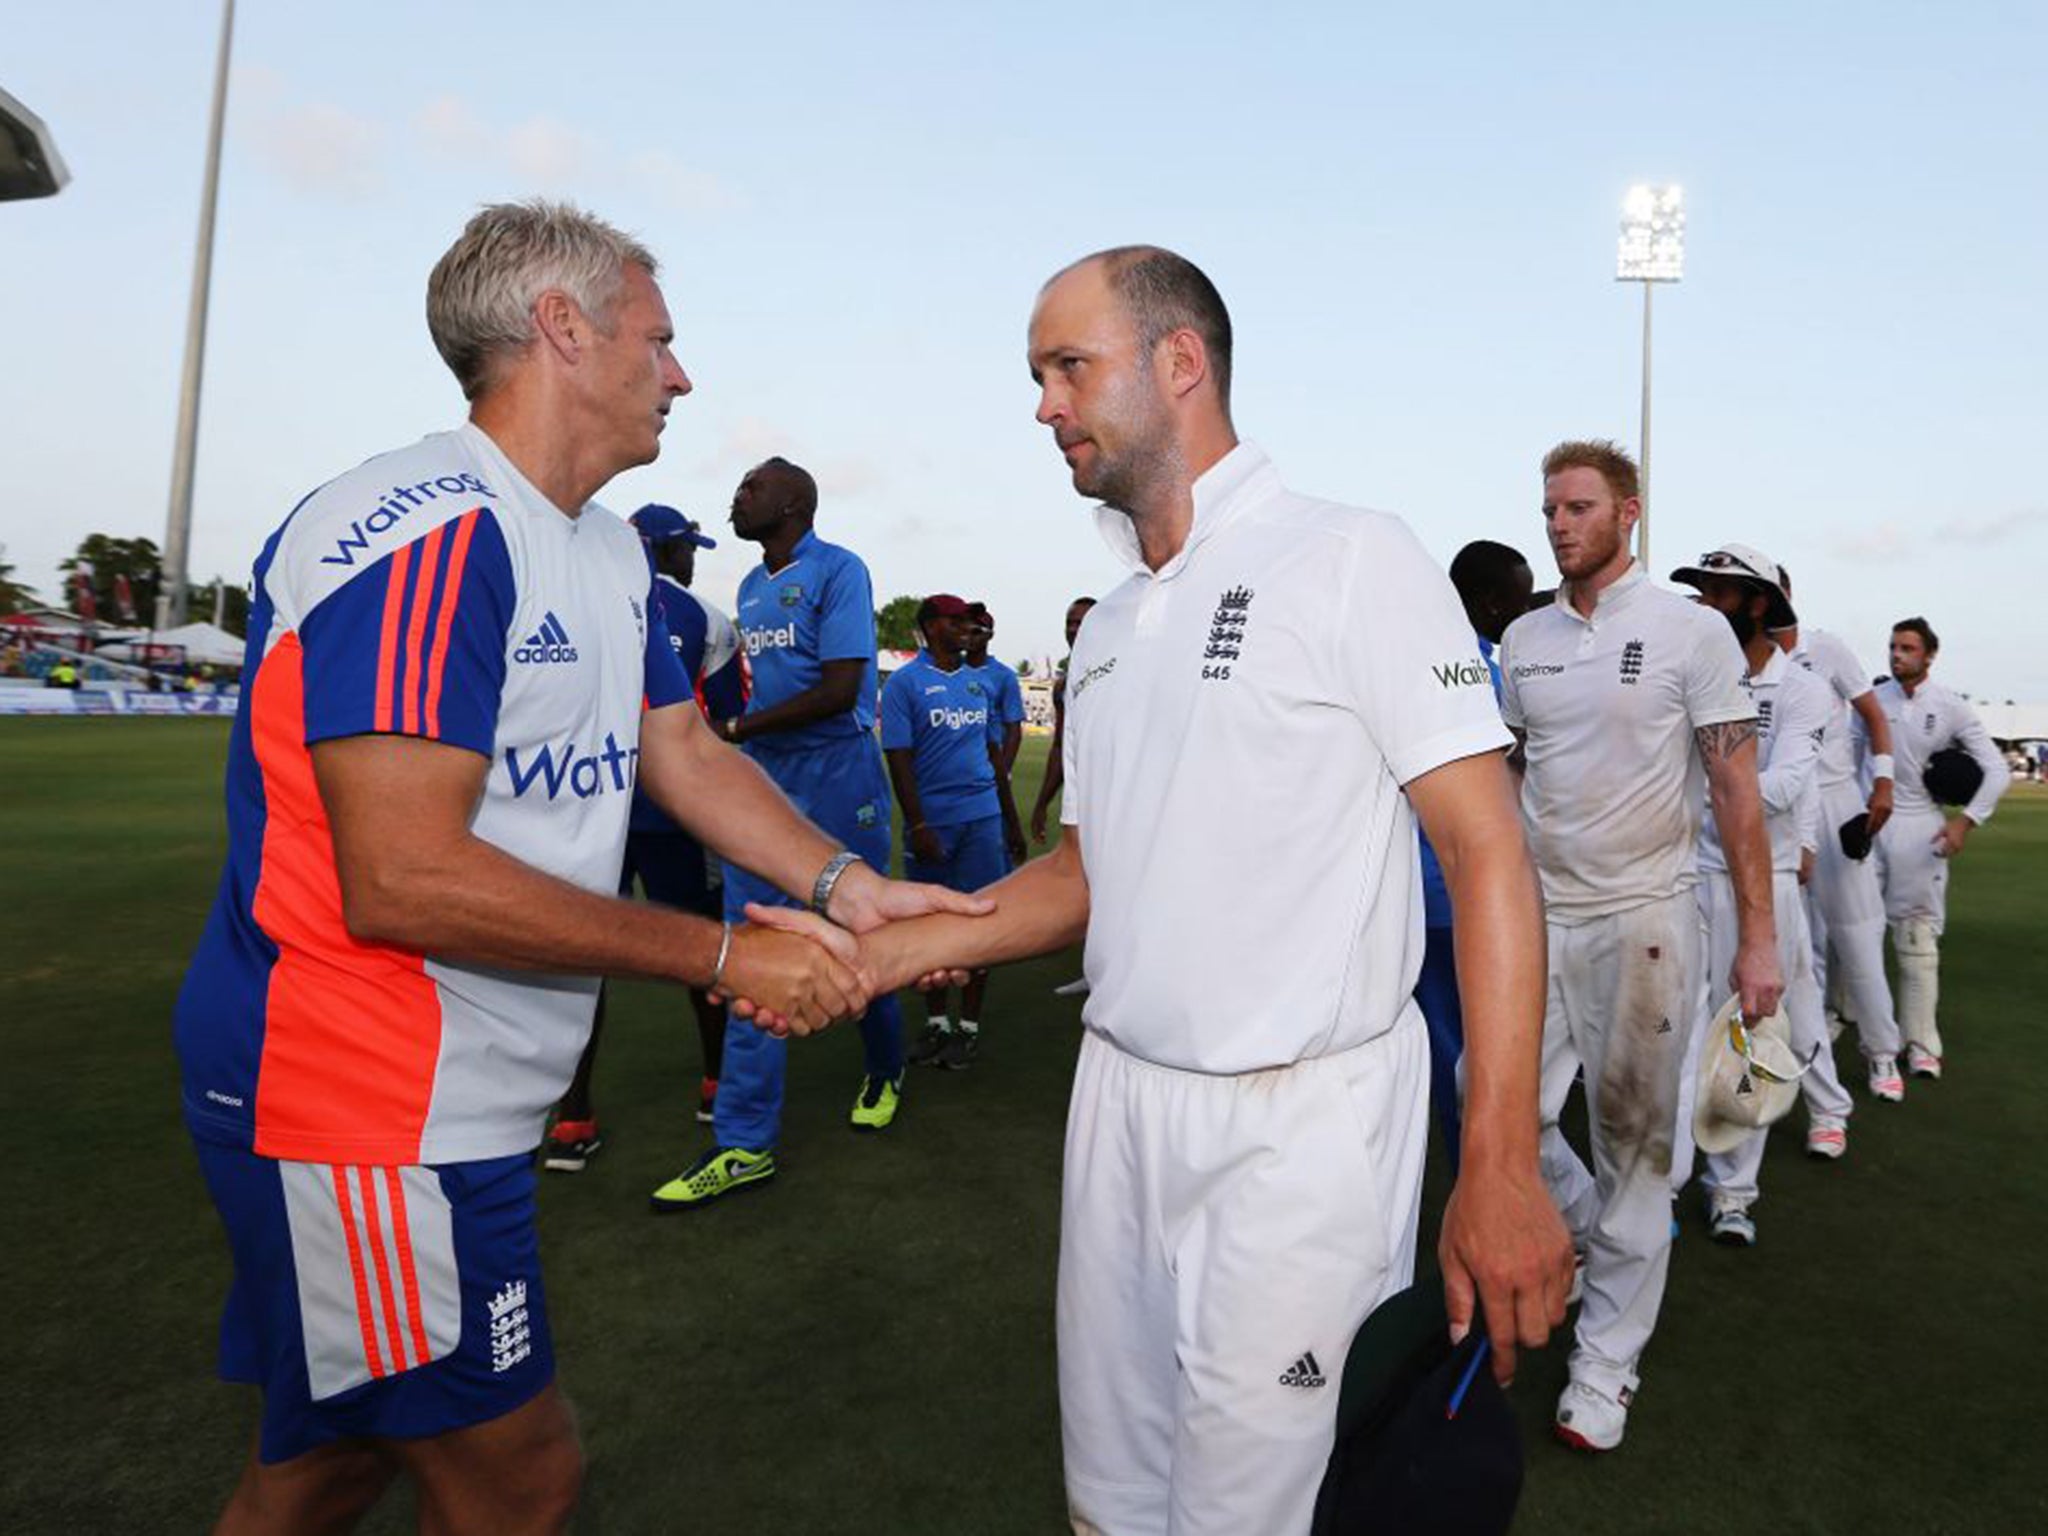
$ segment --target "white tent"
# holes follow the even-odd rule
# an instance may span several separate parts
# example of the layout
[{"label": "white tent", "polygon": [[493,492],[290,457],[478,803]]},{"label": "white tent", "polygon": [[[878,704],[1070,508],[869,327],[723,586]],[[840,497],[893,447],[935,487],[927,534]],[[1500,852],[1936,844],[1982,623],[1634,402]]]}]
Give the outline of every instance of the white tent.
[{"label": "white tent", "polygon": [[[130,641],[153,639],[158,646],[182,646],[187,664],[239,667],[244,659],[245,644],[242,639],[208,622],[202,621],[152,633],[130,632]],[[110,643],[100,647],[100,655],[117,655],[129,652],[129,643]]]},{"label": "white tent", "polygon": [[1990,736],[2001,741],[2048,741],[2048,704],[1974,702],[1974,706]]}]

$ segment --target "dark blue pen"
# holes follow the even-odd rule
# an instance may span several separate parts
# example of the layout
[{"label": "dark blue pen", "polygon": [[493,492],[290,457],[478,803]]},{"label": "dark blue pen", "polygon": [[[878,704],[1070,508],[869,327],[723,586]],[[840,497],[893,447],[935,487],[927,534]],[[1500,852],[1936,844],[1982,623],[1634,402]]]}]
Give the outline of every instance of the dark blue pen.
[{"label": "dark blue pen", "polygon": [[1480,1367],[1490,1351],[1490,1338],[1480,1342],[1451,1396],[1446,1411],[1446,1420],[1455,1418],[1461,1407],[1466,1394]]}]

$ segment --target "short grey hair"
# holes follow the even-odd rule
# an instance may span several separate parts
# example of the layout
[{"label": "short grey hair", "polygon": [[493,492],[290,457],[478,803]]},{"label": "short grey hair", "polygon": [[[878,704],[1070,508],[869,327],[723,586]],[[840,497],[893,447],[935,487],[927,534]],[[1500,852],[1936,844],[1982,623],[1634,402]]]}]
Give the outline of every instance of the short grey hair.
[{"label": "short grey hair", "polygon": [[535,339],[534,305],[541,294],[552,289],[566,293],[601,329],[608,326],[630,262],[657,276],[657,258],[636,239],[572,204],[537,199],[526,202],[493,204],[480,208],[434,268],[427,287],[426,316],[434,345],[459,382],[467,399],[474,400],[489,387],[494,366],[504,355],[522,350]]}]

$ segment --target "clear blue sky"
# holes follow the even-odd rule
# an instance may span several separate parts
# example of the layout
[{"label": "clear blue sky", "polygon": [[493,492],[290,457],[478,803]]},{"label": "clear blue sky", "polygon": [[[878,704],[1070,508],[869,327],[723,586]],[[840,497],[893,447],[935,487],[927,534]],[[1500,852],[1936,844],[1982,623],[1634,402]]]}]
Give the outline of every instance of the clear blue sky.
[{"label": "clear blue sky", "polygon": [[[340,8],[245,0],[238,19],[197,488],[193,576],[243,578],[262,537],[310,487],[367,456],[458,420],[462,406],[421,321],[425,273],[479,201],[568,195],[642,235],[658,252],[695,394],[678,407],[658,463],[620,478],[604,496],[619,511],[656,498],[721,522],[739,473],[772,450],[813,466],[826,488],[820,529],[868,556],[880,595],[947,588],[991,602],[1005,656],[1056,654],[1065,601],[1118,579],[1033,412],[1022,334],[1036,284],[1078,253],[1134,239],[1176,246],[1217,279],[1238,324],[1237,421],[1301,489],[1403,512],[1442,559],[1481,535],[1518,544],[1546,576],[1536,461],[1563,435],[1637,436],[1640,290],[1612,281],[1618,200],[1632,180],[1682,181],[1691,213],[1686,282],[1658,292],[1654,466],[1656,574],[1722,538],[1755,543],[1792,566],[1808,619],[1845,634],[1875,672],[1891,619],[1925,611],[1945,640],[1937,676],[1982,697],[2048,700],[2048,629],[2036,600],[2048,547],[2048,9],[2032,4],[1418,5],[779,5],[362,3]],[[211,0],[19,7],[0,82],[50,122],[75,179],[58,199],[0,207],[10,344],[0,379],[0,540],[23,577],[53,592],[55,564],[89,531],[162,538],[218,8]],[[700,564],[700,590],[727,604],[751,549],[726,541]]]}]

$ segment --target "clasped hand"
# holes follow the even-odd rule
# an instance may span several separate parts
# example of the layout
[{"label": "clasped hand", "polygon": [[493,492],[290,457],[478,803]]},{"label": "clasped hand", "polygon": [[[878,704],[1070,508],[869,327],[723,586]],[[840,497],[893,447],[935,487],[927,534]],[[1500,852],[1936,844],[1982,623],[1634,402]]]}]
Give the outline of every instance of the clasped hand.
[{"label": "clasped hand", "polygon": [[991,900],[930,885],[887,880],[858,865],[844,876],[830,906],[834,922],[800,909],[747,904],[745,924],[735,927],[720,986],[712,993],[715,1000],[729,1003],[736,1015],[779,1037],[809,1035],[841,1020],[861,1016],[874,996],[913,978],[887,962],[860,939],[895,921],[937,912],[979,917],[995,910]]}]

